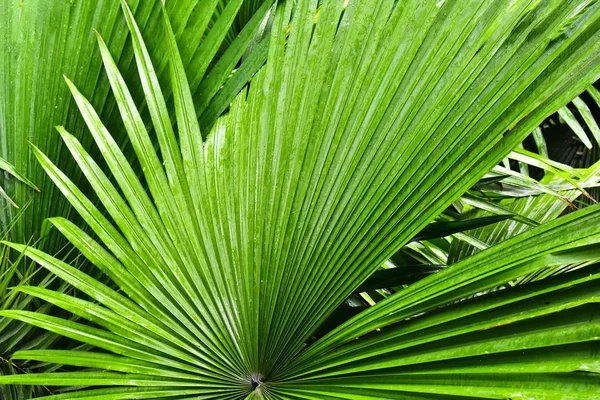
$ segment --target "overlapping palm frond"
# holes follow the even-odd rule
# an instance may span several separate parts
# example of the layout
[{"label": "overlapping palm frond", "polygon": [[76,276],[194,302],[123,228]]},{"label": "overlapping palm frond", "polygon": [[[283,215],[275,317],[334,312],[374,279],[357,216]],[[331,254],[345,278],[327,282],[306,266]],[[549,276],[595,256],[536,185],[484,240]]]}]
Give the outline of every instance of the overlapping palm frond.
[{"label": "overlapping palm frond", "polygon": [[[128,30],[119,13],[120,8],[118,0],[98,2],[78,0],[72,2],[54,1],[34,2],[15,0],[1,0],[0,37],[0,83],[3,93],[0,112],[0,155],[39,186],[42,193],[34,198],[34,203],[11,231],[11,238],[21,241],[38,240],[44,218],[57,215],[74,215],[38,165],[30,150],[29,142],[34,143],[53,158],[61,168],[80,186],[84,181],[78,169],[74,168],[54,126],[66,124],[89,152],[99,155],[88,135],[84,134],[85,126],[62,80],[63,73],[74,79],[112,129],[118,142],[123,145],[127,142],[127,135],[118,133],[123,130],[113,98],[109,92],[109,83],[101,73],[102,63],[95,42],[94,29],[103,32],[110,41],[111,49],[121,70],[131,83],[138,81]],[[250,47],[264,25],[272,0],[261,1],[221,0],[195,1],[167,1],[166,6],[170,13],[191,88],[198,102],[198,111],[204,111],[200,122],[210,126],[240,89],[265,61],[264,51],[251,51]],[[161,21],[161,0],[132,1],[131,5],[154,59],[157,74],[162,81],[168,80],[167,53]],[[28,188],[8,182],[3,187],[16,204],[24,204],[32,197]],[[55,254],[65,244],[59,236],[53,235],[45,240],[45,248]],[[18,211],[2,207],[0,225],[7,226]],[[133,84],[133,98],[143,108],[143,94],[139,84]],[[132,149],[125,149],[128,155],[133,155]]]},{"label": "overlapping palm frond", "polygon": [[123,2],[124,15],[132,34],[137,68],[158,143],[158,152],[122,75],[101,37],[99,46],[119,111],[143,172],[143,182],[93,107],[71,81],[66,81],[112,176],[108,176],[80,142],[63,127],[58,131],[102,204],[101,210],[40,149],[33,150],[45,171],[97,236],[97,241],[66,218],[52,218],[52,224],[119,287],[118,291],[41,250],[14,243],[7,243],[91,298],[85,299],[38,287],[18,287],[17,291],[45,300],[91,323],[25,311],[4,311],[0,314],[97,347],[98,351],[38,350],[17,352],[13,358],[92,368],[86,371],[3,376],[0,383],[97,387],[51,396],[55,399],[97,398],[340,399],[551,397],[562,393],[592,396],[600,381],[594,359],[598,349],[597,264],[543,281],[481,295],[492,287],[563,261],[582,262],[598,258],[600,207],[590,207],[534,228],[407,286],[309,343],[314,332],[377,268],[498,163],[546,117],[590,85],[600,74],[600,3],[591,1],[465,0],[427,1],[351,0],[280,2],[273,16],[267,62],[203,140],[185,68],[173,34],[167,35],[177,130],[173,131],[167,100],[133,14]]},{"label": "overlapping palm frond", "polygon": [[[507,220],[493,226],[476,228],[453,243],[448,255],[451,263],[463,259],[487,247],[493,245],[532,228],[530,227],[556,219],[565,212],[596,203],[596,189],[600,183],[600,161],[597,152],[600,141],[593,145],[592,152],[585,157],[585,164],[575,164],[579,168],[574,167],[549,159],[548,148],[543,132],[552,127],[551,140],[560,144],[552,144],[551,151],[560,157],[561,150],[570,153],[570,149],[554,149],[563,145],[576,131],[580,131],[576,136],[585,135],[585,140],[577,139],[581,147],[590,140],[597,124],[589,108],[579,96],[572,103],[574,108],[582,110],[580,118],[588,123],[586,125],[579,124],[575,116],[565,105],[557,116],[559,118],[567,112],[572,116],[572,120],[566,120],[569,128],[561,133],[565,140],[557,140],[554,136],[557,135],[555,121],[556,117],[551,118],[532,134],[540,155],[520,149],[508,156],[521,162],[519,173],[511,171],[519,182],[533,182],[534,186],[529,187],[501,179],[499,183],[484,184],[480,189],[482,190],[475,200],[470,194],[459,204],[463,217],[480,218],[490,214],[496,206],[499,212],[505,211],[531,220]],[[542,178],[537,182],[530,175],[528,167],[538,168],[536,174]],[[568,266],[559,266],[545,273],[555,273]],[[580,162],[572,155],[567,158],[574,163]],[[478,247],[468,243],[473,240],[483,245]],[[597,93],[593,85],[586,92]],[[547,274],[535,275],[539,278]]]},{"label": "overlapping palm frond", "polygon": [[[115,139],[125,147],[128,135],[117,133],[123,131],[107,79],[100,73],[102,61],[96,46],[93,29],[101,30],[110,38],[111,50],[125,75],[134,82],[137,77],[127,25],[120,15],[119,1],[28,2],[0,0],[0,89],[3,94],[0,104],[0,155],[11,161],[40,186],[42,192],[33,196],[34,191],[9,179],[0,181],[0,196],[13,205],[29,204],[25,211],[3,206],[7,203],[0,199],[0,228],[11,227],[7,234],[10,239],[37,244],[59,258],[72,262],[74,257],[65,258],[64,240],[46,227],[45,218],[56,215],[72,215],[68,203],[47,178],[30,151],[29,142],[35,143],[54,159],[71,178],[85,189],[81,174],[70,162],[68,153],[53,125],[67,124],[89,152],[100,154],[84,131],[85,127],[64,83],[62,73],[74,77],[116,134]],[[266,53],[253,51],[253,45],[261,45],[262,32],[268,29],[269,1],[214,0],[204,1],[167,2],[166,7],[171,13],[176,36],[190,77],[189,82],[196,95],[198,112],[208,109],[199,120],[204,124],[212,124],[239,90],[266,60]],[[130,2],[141,28],[147,38],[159,79],[168,80],[167,57],[162,22],[161,1]],[[41,340],[49,335],[28,325],[0,317],[0,357],[8,360],[14,352],[32,347],[31,337],[40,338],[35,348],[46,348],[48,343]],[[19,253],[3,250],[3,270],[2,289],[27,284],[45,286],[55,278],[38,266],[32,279],[32,265],[17,261]],[[23,293],[14,292],[10,295],[0,296],[0,309],[12,308],[44,311],[56,315],[56,311]],[[1,386],[3,398],[27,398],[33,393],[49,393],[41,387],[24,390],[15,387]],[[0,168],[36,189],[13,165],[0,158]],[[29,371],[29,365],[15,360],[2,373]],[[144,111],[143,91],[134,84],[134,98]],[[103,282],[102,276],[86,267],[85,263],[80,265]],[[64,348],[74,348],[75,344],[62,342]],[[134,154],[130,148],[124,147],[126,153]]]},{"label": "overlapping palm frond", "polygon": [[[575,122],[560,124],[561,117],[558,112],[548,118],[521,144],[502,161],[503,168],[495,168],[435,219],[450,222],[433,223],[426,228],[432,233],[422,241],[405,246],[368,280],[376,283],[380,289],[378,293],[368,292],[380,300],[403,288],[400,284],[409,284],[419,277],[424,277],[460,260],[541,224],[557,218],[564,213],[596,203],[597,189],[600,184],[600,167],[597,142],[588,153],[583,148],[585,143],[573,133],[577,128],[592,140],[596,122],[593,114],[599,115],[600,103],[596,101],[597,91],[593,85],[585,91],[587,104],[580,95],[570,103],[568,107],[584,111],[572,113]],[[565,264],[546,269],[521,278],[514,282],[520,284],[583,266]],[[449,232],[443,229],[444,223],[455,224],[463,229]],[[477,221],[488,222],[477,227]],[[391,284],[387,285],[384,278],[391,279]],[[571,165],[564,164],[558,160],[569,161]],[[550,153],[559,160],[549,159]],[[368,304],[359,300],[361,307]]]},{"label": "overlapping palm frond", "polygon": [[[571,112],[575,122],[560,124],[561,117],[558,112],[549,117],[522,143],[503,160],[500,168],[494,168],[465,193],[387,261],[366,281],[333,314],[322,329],[317,332],[317,336],[407,286],[433,273],[439,272],[447,266],[545,222],[558,218],[561,214],[595,203],[600,183],[600,159],[596,142],[590,151],[585,151],[583,142],[573,132],[576,128],[582,131],[589,140],[594,140],[593,132],[597,123],[594,115],[600,115],[600,94],[593,85],[584,92],[585,102],[580,95],[562,109],[584,110]],[[539,271],[517,280],[520,284],[583,266],[565,264]],[[558,160],[548,157],[551,152]],[[570,166],[557,160],[571,162]]]}]

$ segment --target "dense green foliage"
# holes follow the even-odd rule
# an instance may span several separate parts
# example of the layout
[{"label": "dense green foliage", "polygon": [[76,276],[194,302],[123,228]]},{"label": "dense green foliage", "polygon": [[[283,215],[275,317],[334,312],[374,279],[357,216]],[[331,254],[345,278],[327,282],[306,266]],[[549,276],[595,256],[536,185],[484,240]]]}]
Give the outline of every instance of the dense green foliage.
[{"label": "dense green foliage", "polygon": [[[70,16],[64,24],[75,29],[58,55],[42,54],[36,62],[23,58],[0,67],[20,82],[69,64],[69,45],[81,50],[91,66],[66,73],[66,84],[55,92],[71,91],[73,104],[61,95],[55,112],[46,104],[30,119],[23,101],[42,102],[26,91],[10,90],[16,113],[3,113],[5,131],[27,119],[28,147],[13,139],[1,154],[16,165],[0,164],[21,180],[27,175],[43,191],[22,211],[7,206],[3,217],[7,235],[1,273],[0,338],[7,338],[0,380],[4,397],[46,394],[53,399],[199,398],[204,399],[321,399],[596,398],[600,387],[598,289],[600,249],[600,206],[574,207],[600,179],[597,159],[580,169],[549,159],[540,126],[556,110],[585,146],[593,148],[600,139],[591,110],[578,95],[586,89],[597,102],[593,82],[600,77],[600,2],[549,0],[387,0],[244,2],[142,2],[132,9],[123,0],[121,14],[113,1],[100,5],[29,7],[3,15],[2,27],[54,13]],[[7,196],[21,204],[35,192],[11,180]],[[98,54],[83,32],[93,14],[102,21],[96,33]],[[526,151],[522,144],[532,131],[538,152]],[[26,45],[29,40],[1,35],[11,43]],[[529,168],[543,170],[541,179],[532,178]],[[44,124],[60,120],[53,135]],[[106,8],[112,18],[97,17]],[[106,75],[99,75],[100,58]]]}]

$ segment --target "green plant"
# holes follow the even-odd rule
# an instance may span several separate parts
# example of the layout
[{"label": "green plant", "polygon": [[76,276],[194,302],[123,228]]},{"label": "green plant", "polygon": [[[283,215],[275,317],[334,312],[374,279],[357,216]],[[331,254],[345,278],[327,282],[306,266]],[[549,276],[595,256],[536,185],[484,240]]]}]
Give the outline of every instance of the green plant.
[{"label": "green plant", "polygon": [[[593,137],[598,128],[589,106],[578,96],[573,102],[573,108],[578,110],[585,124],[581,125],[567,106],[560,108],[558,117],[567,114],[571,116],[567,121],[567,129],[561,136],[575,135],[580,141],[580,147],[589,146],[592,152],[580,162],[586,163],[585,168],[574,168],[548,158],[548,149],[540,126],[532,135],[540,154],[536,154],[523,149],[523,144],[508,156],[519,163],[519,172],[511,171],[507,158],[504,163],[506,167],[493,172],[501,175],[503,170],[510,172],[511,176],[507,179],[500,175],[495,180],[493,173],[487,178],[492,180],[455,202],[462,218],[483,218],[500,213],[521,216],[521,220],[513,219],[501,221],[493,226],[478,227],[468,232],[461,232],[459,240],[453,241],[447,255],[450,263],[456,262],[492,245],[503,241],[527,230],[534,226],[553,220],[565,213],[597,202],[597,190],[600,180],[600,162],[597,151],[599,142],[592,149],[589,134]],[[563,270],[581,266],[577,265],[559,265],[523,278],[520,283],[558,273]],[[600,95],[592,85],[586,90],[590,95],[590,100],[600,107]],[[529,167],[536,167],[541,178],[538,183],[530,176]],[[578,161],[571,156],[569,160],[574,163]]]},{"label": "green plant", "polygon": [[[29,184],[25,175],[39,186],[41,193],[37,193],[7,175],[0,183],[0,230],[9,227],[2,239],[30,243],[69,263],[82,260],[64,240],[52,230],[47,228],[46,217],[60,215],[79,222],[66,201],[44,173],[30,151],[29,142],[34,143],[53,159],[82,190],[90,191],[79,170],[75,168],[53,125],[68,125],[73,133],[92,154],[99,156],[98,150],[85,132],[85,125],[61,76],[65,74],[77,80],[79,87],[90,99],[102,117],[116,134],[115,138],[131,159],[135,158],[123,130],[106,77],[101,74],[102,62],[96,47],[94,29],[104,32],[110,39],[110,49],[124,74],[135,87],[132,94],[145,119],[148,114],[137,75],[126,23],[120,16],[119,0],[95,1],[82,0],[33,2],[16,0],[0,0],[0,103],[0,156],[11,162],[14,166],[0,159],[0,168]],[[189,75],[190,88],[194,93],[196,111],[202,125],[211,125],[239,90],[265,61],[267,20],[270,2],[231,0],[198,1],[192,0],[183,2],[168,1],[165,7],[171,14],[176,37],[180,44],[182,58]],[[57,279],[42,268],[36,267],[34,277],[30,281],[33,265],[15,262],[18,254],[3,247],[0,280],[0,309],[39,309],[54,315],[63,315],[43,302],[21,293],[7,291],[18,284],[40,285]],[[159,79],[168,83],[167,49],[163,39],[162,2],[157,0],[131,1],[130,5],[146,37]],[[0,317],[0,358],[8,360],[15,351],[30,348],[32,338],[53,337],[31,326]],[[22,399],[29,396],[20,388],[2,387],[0,397]],[[31,363],[15,360],[2,373],[30,371]],[[104,282],[101,271],[90,271],[88,263],[78,261],[77,267]],[[59,343],[62,348],[73,348],[78,344],[63,340]],[[71,288],[55,284],[67,293],[77,293]],[[48,389],[40,387],[31,389],[39,393],[48,393]],[[17,204],[30,206],[19,209],[12,206]],[[169,91],[164,94],[171,103]]]},{"label": "green plant", "polygon": [[[35,190],[39,191],[39,189],[29,180],[22,174],[16,170],[14,166],[5,160],[0,157],[0,172],[4,172],[12,176],[26,185]],[[15,209],[20,207],[9,197],[4,189],[0,185],[0,196],[10,203]],[[14,219],[17,220],[18,216]]]},{"label": "green plant", "polygon": [[[127,140],[107,79],[102,73],[102,62],[96,48],[94,30],[102,31],[110,41],[110,48],[120,69],[132,86],[132,94],[143,115],[147,116],[125,21],[120,16],[119,0],[92,1],[84,0],[62,1],[40,1],[0,0],[0,89],[2,104],[0,123],[0,155],[39,187],[42,193],[35,195],[28,187],[8,181],[1,185],[16,204],[22,205],[33,199],[32,205],[10,230],[11,240],[24,242],[39,240],[44,219],[58,215],[73,219],[77,217],[31,155],[28,142],[34,143],[54,160],[57,164],[79,187],[86,188],[81,172],[70,161],[69,155],[54,129],[54,125],[67,125],[71,131],[94,156],[100,156],[91,139],[85,132],[85,125],[62,78],[63,74],[76,81],[81,91],[88,97],[129,155],[134,153],[127,145]],[[165,6],[170,13],[181,53],[202,125],[211,125],[219,114],[266,59],[265,45],[259,33],[265,30],[264,22],[271,0],[187,0],[166,2]],[[130,4],[148,44],[159,79],[168,87],[167,49],[163,39],[160,0],[131,0]],[[44,239],[44,250],[56,255],[66,243],[59,236],[52,234]],[[4,206],[0,198],[0,226],[4,227],[16,220],[17,209]],[[165,96],[170,99],[170,91],[165,91]]]},{"label": "green plant", "polygon": [[[0,311],[9,309],[18,310],[33,310],[43,313],[48,311],[51,305],[19,292],[10,289],[17,285],[35,285],[39,287],[46,287],[56,278],[47,274],[41,282],[34,279],[36,271],[40,268],[34,263],[26,263],[21,255],[13,251],[12,258],[10,248],[1,245],[0,250]],[[32,365],[25,362],[13,361],[9,358],[17,351],[32,349],[42,349],[54,344],[58,336],[49,332],[37,332],[34,326],[6,318],[0,318],[0,375],[29,372]],[[34,394],[49,394],[48,390],[40,387],[14,386],[0,385],[0,397],[4,400],[16,400],[30,398]],[[24,211],[31,205],[31,201],[23,206],[13,222],[13,224],[17,222],[18,218],[22,218]],[[0,236],[6,238],[8,232],[13,226],[7,226],[0,232]],[[45,369],[33,369],[39,372]],[[64,283],[61,288],[68,287]]]},{"label": "green plant", "polygon": [[92,387],[50,396],[54,399],[195,398],[339,399],[518,398],[594,398],[600,381],[597,367],[599,316],[596,309],[598,264],[510,289],[501,284],[559,263],[585,262],[600,258],[600,208],[595,205],[535,227],[424,278],[368,308],[310,344],[308,340],[338,306],[385,261],[514,149],[543,119],[590,85],[600,74],[600,3],[589,1],[378,1],[322,2],[305,0],[276,4],[267,61],[203,141],[185,71],[173,34],[167,35],[177,131],[173,129],[166,100],[132,13],[123,2],[147,106],[158,141],[158,152],[127,87],[101,37],[99,43],[110,84],[143,175],[143,181],[87,100],[70,81],[66,82],[113,177],[108,177],[75,137],[61,127],[57,128],[108,216],[37,148],[33,150],[44,170],[93,231],[97,240],[65,218],[51,218],[51,223],[118,286],[118,291],[43,251],[15,243],[7,243],[90,297],[77,297],[39,287],[21,286],[14,290],[45,300],[92,323],[83,323],[29,311],[1,311],[2,316],[26,322],[95,347],[95,351],[35,350],[17,352],[12,358],[77,366],[89,370],[2,376],[0,383]]}]

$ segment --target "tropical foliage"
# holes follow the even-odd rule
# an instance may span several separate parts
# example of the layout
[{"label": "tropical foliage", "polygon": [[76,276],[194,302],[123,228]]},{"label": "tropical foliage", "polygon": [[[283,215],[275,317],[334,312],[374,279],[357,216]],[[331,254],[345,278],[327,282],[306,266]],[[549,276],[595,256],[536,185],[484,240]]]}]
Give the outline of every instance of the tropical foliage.
[{"label": "tropical foliage", "polygon": [[[27,395],[49,394],[52,399],[200,398],[205,399],[318,399],[597,398],[600,385],[598,291],[600,272],[600,206],[575,207],[577,197],[593,198],[587,190],[599,184],[598,162],[577,168],[549,159],[539,127],[557,109],[585,146],[594,147],[586,130],[567,105],[572,99],[596,141],[594,118],[576,97],[600,77],[600,3],[594,1],[482,0],[374,0],[322,1],[301,0],[259,4],[200,2],[194,8],[158,7],[153,32],[160,32],[161,51],[147,47],[141,14],[121,2],[138,77],[114,55],[131,59],[122,46],[127,34],[117,29],[117,46],[111,48],[111,28],[95,34],[114,103],[86,96],[78,80],[97,78],[95,72],[64,80],[89,132],[69,120],[56,129],[72,159],[53,153],[51,144],[32,140],[31,151],[48,178],[41,187],[43,196],[51,181],[79,217],[52,216],[48,221],[88,262],[58,253],[57,243],[18,243],[24,228],[3,242],[9,252],[1,272],[19,285],[1,295],[25,300],[1,308],[2,321],[47,330],[47,339],[29,346],[9,346],[10,363],[29,362],[27,370],[1,372],[0,385],[35,385]],[[532,131],[539,152],[528,151],[522,143]],[[33,216],[66,208],[64,200],[35,212]],[[544,172],[538,180],[530,175],[535,167]],[[110,103],[122,120],[115,123]]]},{"label": "tropical foliage", "polygon": [[[99,155],[62,78],[63,74],[77,82],[80,89],[93,103],[96,109],[111,128],[120,145],[125,148],[127,141],[107,79],[102,73],[101,58],[96,46],[94,30],[104,33],[122,73],[132,85],[134,99],[144,109],[142,89],[138,78],[127,27],[120,11],[119,0],[93,1],[42,1],[0,0],[0,47],[3,52],[0,58],[2,105],[0,124],[0,157],[10,161],[21,174],[27,177],[41,189],[41,195],[32,197],[31,188],[9,181],[1,183],[16,204],[21,205],[33,198],[33,203],[24,216],[15,223],[9,236],[23,242],[40,235],[40,228],[47,217],[59,215],[72,218],[73,212],[37,163],[30,150],[30,142],[55,157],[54,161],[79,185],[85,187],[82,175],[72,162],[54,127],[65,124],[95,156]],[[269,1],[207,0],[166,1],[186,70],[191,72],[189,82],[203,126],[214,124],[215,115],[226,107],[235,93],[262,64],[267,56],[264,52],[265,43],[259,46],[264,19],[269,9]],[[168,89],[167,49],[162,36],[162,1],[132,0],[130,4],[140,28],[148,38],[157,74]],[[58,235],[50,235],[43,245],[54,254],[65,245]],[[0,220],[4,227],[11,224],[19,210],[12,208],[1,208]],[[164,95],[170,98],[170,90]]]}]

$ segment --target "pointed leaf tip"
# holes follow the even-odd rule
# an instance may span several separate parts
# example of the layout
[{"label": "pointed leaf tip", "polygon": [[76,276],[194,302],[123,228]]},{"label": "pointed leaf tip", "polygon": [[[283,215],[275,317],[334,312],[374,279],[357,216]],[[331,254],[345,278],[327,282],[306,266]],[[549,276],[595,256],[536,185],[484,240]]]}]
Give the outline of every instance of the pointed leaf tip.
[{"label": "pointed leaf tip", "polygon": [[74,93],[78,93],[78,91],[76,87],[72,81],[65,75],[63,73],[63,78],[68,86],[71,92]]},{"label": "pointed leaf tip", "polygon": [[95,29],[93,29],[94,33],[96,37],[96,39],[99,44],[103,44],[105,43],[103,38],[101,34]]},{"label": "pointed leaf tip", "polygon": [[131,10],[128,5],[126,1],[127,0],[120,0],[121,5],[125,12],[127,15],[127,13],[132,14]]},{"label": "pointed leaf tip", "polygon": [[32,148],[33,150],[38,152],[41,153],[42,153],[40,149],[34,144],[32,142],[28,141],[28,143]]}]

